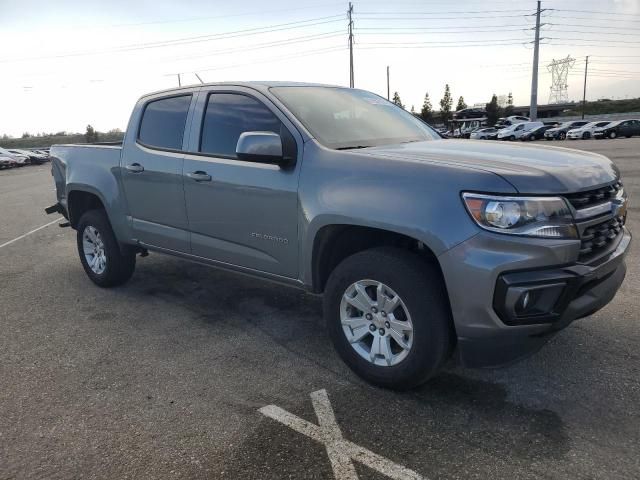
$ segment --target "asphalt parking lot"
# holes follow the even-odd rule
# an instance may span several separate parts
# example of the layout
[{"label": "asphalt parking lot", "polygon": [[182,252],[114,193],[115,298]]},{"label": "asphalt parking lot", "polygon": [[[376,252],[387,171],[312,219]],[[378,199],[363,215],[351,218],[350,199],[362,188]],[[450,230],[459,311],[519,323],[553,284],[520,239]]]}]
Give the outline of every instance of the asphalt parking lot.
[{"label": "asphalt parking lot", "polygon": [[[158,255],[140,259],[133,279],[125,286],[104,291],[88,281],[77,257],[74,231],[53,224],[0,248],[0,478],[120,478],[178,478],[307,479],[334,478],[329,456],[337,450],[316,439],[264,414],[266,406],[275,405],[298,417],[298,424],[319,424],[311,393],[325,390],[344,440],[430,479],[523,479],[534,478],[627,479],[640,477],[640,251],[637,240],[628,255],[628,277],[615,300],[608,307],[561,332],[538,355],[510,367],[496,370],[467,370],[451,364],[439,377],[415,391],[398,393],[371,387],[352,374],[335,353],[322,325],[320,299],[302,292]],[[0,246],[55,219],[42,211],[55,200],[49,165],[0,171]],[[565,142],[560,145],[606,153],[619,166],[631,198],[629,228],[640,233],[640,138]],[[360,479],[388,478],[375,471],[371,455],[362,455],[354,467]],[[343,479],[354,478],[349,465],[345,465]]]}]

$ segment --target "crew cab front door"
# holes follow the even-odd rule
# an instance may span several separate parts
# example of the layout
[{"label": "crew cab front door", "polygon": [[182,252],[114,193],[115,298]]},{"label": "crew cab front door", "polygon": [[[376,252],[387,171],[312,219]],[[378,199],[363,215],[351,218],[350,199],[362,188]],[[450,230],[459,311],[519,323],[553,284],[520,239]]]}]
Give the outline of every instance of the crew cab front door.
[{"label": "crew cab front door", "polygon": [[[298,179],[300,170],[302,141],[298,132],[283,114],[263,95],[249,88],[236,87],[232,88],[214,87],[201,89],[195,110],[189,150],[184,159],[184,192],[190,233],[192,255],[241,268],[292,278],[296,278],[298,271]],[[279,134],[293,150],[290,154],[298,158],[294,167],[282,168],[277,165],[239,160],[236,155],[236,145],[240,134],[249,131],[271,131]]]},{"label": "crew cab front door", "polygon": [[123,152],[121,171],[134,239],[145,245],[189,254],[190,246],[182,181],[183,145],[186,141],[187,121],[192,103],[198,91],[187,91],[177,94],[150,97],[136,110],[139,114],[131,119]]}]

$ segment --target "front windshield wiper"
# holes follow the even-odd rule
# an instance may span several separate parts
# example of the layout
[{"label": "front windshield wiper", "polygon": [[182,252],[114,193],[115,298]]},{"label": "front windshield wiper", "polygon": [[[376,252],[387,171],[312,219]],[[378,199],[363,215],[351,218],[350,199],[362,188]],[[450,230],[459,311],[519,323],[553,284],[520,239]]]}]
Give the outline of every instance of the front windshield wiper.
[{"label": "front windshield wiper", "polygon": [[349,146],[336,148],[336,150],[343,150],[360,149],[373,147],[370,145],[358,145],[356,146]]}]

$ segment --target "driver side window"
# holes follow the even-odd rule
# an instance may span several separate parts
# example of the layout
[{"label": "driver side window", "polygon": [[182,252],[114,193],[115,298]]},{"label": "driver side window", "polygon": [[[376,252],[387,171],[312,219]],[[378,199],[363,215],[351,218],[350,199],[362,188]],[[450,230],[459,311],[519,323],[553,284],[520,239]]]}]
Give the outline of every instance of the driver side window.
[{"label": "driver side window", "polygon": [[199,152],[227,158],[236,158],[236,145],[241,134],[250,131],[267,131],[276,133],[284,137],[283,132],[286,130],[279,119],[262,103],[256,99],[247,95],[232,93],[213,93],[209,96],[203,121]]}]

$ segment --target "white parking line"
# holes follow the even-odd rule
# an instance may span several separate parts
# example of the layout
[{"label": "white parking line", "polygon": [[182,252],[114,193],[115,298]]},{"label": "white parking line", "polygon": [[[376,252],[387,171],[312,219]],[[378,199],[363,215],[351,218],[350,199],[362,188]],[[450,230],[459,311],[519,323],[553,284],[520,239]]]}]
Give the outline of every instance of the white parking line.
[{"label": "white parking line", "polygon": [[325,389],[311,393],[312,404],[320,425],[313,424],[288,412],[274,405],[270,405],[259,409],[260,413],[281,423],[296,431],[325,445],[336,480],[354,480],[358,479],[352,460],[357,461],[395,480],[425,480],[423,476],[401,465],[395,463],[386,458],[374,453],[369,450],[343,438],[341,431],[336,421],[334,412]]},{"label": "white parking line", "polygon": [[7,246],[30,235],[55,223],[61,220],[61,217],[60,217],[46,224],[36,228],[18,237],[11,240],[0,245],[0,248]]}]

